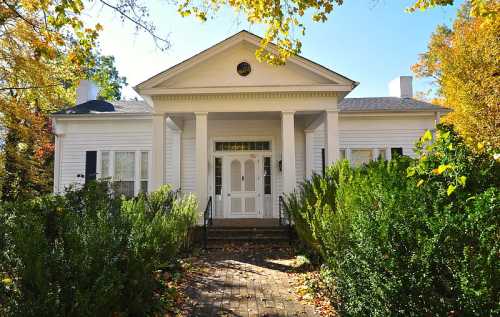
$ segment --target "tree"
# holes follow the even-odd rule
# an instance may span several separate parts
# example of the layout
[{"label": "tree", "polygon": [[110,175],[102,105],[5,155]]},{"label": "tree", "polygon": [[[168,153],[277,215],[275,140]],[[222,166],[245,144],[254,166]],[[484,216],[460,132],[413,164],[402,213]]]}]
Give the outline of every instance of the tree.
[{"label": "tree", "polygon": [[[343,4],[345,0],[289,0],[283,1],[275,0],[177,0],[179,13],[183,16],[194,16],[203,21],[215,15],[222,6],[228,6],[247,17],[247,21],[253,24],[265,24],[266,32],[256,53],[257,58],[272,64],[284,64],[291,55],[300,53],[302,45],[301,40],[293,34],[305,35],[306,28],[303,22],[304,16],[308,11],[312,11],[312,21],[317,22],[325,22],[335,7]],[[495,19],[497,10],[493,10],[485,4],[490,0],[472,0],[471,15],[486,17],[490,19]],[[413,6],[407,9],[408,13],[418,9],[423,10],[437,6],[453,5],[455,0],[416,0]],[[277,44],[277,51],[266,50],[271,42]]]},{"label": "tree", "polygon": [[[500,21],[482,16],[472,17],[469,12],[473,9],[469,4],[465,4],[458,14],[451,29],[445,26],[439,26],[433,34],[428,45],[428,50],[420,56],[419,61],[413,66],[413,70],[419,77],[429,77],[433,79],[437,88],[434,92],[440,104],[450,107],[453,111],[445,117],[444,121],[453,124],[461,135],[471,144],[475,146],[479,143],[480,148],[484,145],[489,145],[495,148],[500,148],[500,136],[498,132],[500,127],[500,58]],[[498,11],[500,3],[494,0],[487,3],[487,10]]]},{"label": "tree", "polygon": [[125,84],[125,79],[118,76],[112,57],[102,56],[95,49],[100,24],[93,28],[85,27],[79,16],[84,8],[81,1],[35,0],[18,1],[12,0],[0,0],[0,124],[4,132],[2,138],[3,181],[0,190],[1,194],[0,198],[9,200],[34,196],[51,190],[52,176],[53,142],[49,114],[73,104],[75,100],[75,89],[79,79],[91,78],[97,81],[103,88],[103,97],[113,99],[119,98],[121,85]]},{"label": "tree", "polygon": [[128,85],[125,77],[119,75],[118,71],[115,66],[115,58],[112,56],[107,56],[101,55],[98,51],[92,55],[92,66],[86,72],[86,77],[94,81],[99,88],[99,94],[98,98],[104,100],[121,100],[121,87]]}]

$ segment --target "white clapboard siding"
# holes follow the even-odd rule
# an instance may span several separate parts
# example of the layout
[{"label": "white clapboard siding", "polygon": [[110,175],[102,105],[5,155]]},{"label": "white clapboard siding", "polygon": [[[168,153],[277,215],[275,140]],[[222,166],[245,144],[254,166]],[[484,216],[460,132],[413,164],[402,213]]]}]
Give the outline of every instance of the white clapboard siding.
[{"label": "white clapboard siding", "polygon": [[195,120],[185,120],[184,123],[184,127],[182,132],[181,141],[181,184],[181,188],[184,193],[194,193],[196,189],[196,170],[195,147]]},{"label": "white clapboard siding", "polygon": [[[417,116],[411,117],[402,117],[389,118],[379,117],[365,117],[359,118],[349,117],[340,119],[340,148],[363,149],[401,147],[405,155],[414,156],[413,152],[415,141],[422,136],[426,129],[434,129],[434,117]],[[322,163],[321,149],[324,148],[324,125],[320,125],[314,133],[313,148],[313,168],[316,173],[321,173]]]},{"label": "white clapboard siding", "polygon": [[305,158],[306,154],[305,145],[305,136],[303,128],[296,125],[295,132],[295,155],[296,179],[298,184],[304,181],[305,177]]},{"label": "white clapboard siding", "polygon": [[85,174],[85,151],[110,150],[137,151],[138,150],[147,151],[151,150],[151,120],[118,120],[108,121],[100,120],[98,121],[72,121],[64,124],[64,134],[62,138],[62,146],[60,168],[60,184],[59,191],[63,191],[67,187],[76,183],[83,183],[84,179],[76,177],[79,174]]},{"label": "white clapboard siding", "polygon": [[181,137],[180,132],[173,129],[166,125],[165,130],[165,178],[165,183],[171,185],[175,188],[180,185],[178,178],[180,177],[179,172],[180,165]]}]

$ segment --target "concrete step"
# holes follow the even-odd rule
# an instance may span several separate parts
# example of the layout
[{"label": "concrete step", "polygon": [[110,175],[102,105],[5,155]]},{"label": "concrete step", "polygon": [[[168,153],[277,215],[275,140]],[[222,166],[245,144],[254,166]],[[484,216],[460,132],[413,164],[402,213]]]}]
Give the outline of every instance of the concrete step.
[{"label": "concrete step", "polygon": [[288,227],[214,227],[208,227],[208,245],[222,245],[234,243],[240,244],[247,243],[268,244],[266,243],[274,244],[279,243],[288,245],[290,237]]},{"label": "concrete step", "polygon": [[211,237],[235,238],[242,237],[254,238],[263,237],[288,237],[288,230],[284,228],[278,228],[280,227],[276,228],[208,228],[208,236]]},{"label": "concrete step", "polygon": [[285,248],[290,247],[290,241],[286,240],[267,240],[261,241],[235,240],[230,241],[224,240],[210,240],[207,245],[207,249],[213,250],[216,249],[240,248],[244,249],[251,248],[257,246],[260,248],[264,247],[266,249],[281,248]]}]

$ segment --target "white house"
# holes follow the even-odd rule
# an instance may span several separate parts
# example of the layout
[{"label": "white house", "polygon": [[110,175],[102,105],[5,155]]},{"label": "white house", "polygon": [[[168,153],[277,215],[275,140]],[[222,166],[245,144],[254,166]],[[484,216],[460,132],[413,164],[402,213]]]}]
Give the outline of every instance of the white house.
[{"label": "white house", "polygon": [[79,87],[79,105],[53,115],[56,138],[54,192],[62,192],[71,184],[97,178],[111,178],[123,193],[130,195],[153,190],[167,183],[186,192],[195,193],[200,203],[200,209],[204,209],[209,197],[213,198],[215,218],[278,218],[279,195],[293,191],[297,184],[315,172],[321,173],[323,166],[344,157],[356,165],[378,157],[389,158],[395,152],[411,156],[414,142],[427,129],[433,129],[444,109],[412,98],[412,77],[399,77],[389,85],[391,97],[363,98],[345,98],[359,83],[300,56],[292,56],[285,66],[275,67],[257,61],[254,54],[261,38],[246,31],[242,31],[134,87],[145,101],[130,101],[108,102],[95,100],[96,92],[88,81]]}]

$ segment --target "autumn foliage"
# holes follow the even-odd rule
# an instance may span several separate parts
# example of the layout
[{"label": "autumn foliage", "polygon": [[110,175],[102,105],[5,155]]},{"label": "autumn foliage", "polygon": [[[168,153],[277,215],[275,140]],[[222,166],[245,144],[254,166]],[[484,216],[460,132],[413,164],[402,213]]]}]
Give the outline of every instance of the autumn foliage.
[{"label": "autumn foliage", "polygon": [[[413,67],[414,72],[421,77],[429,77],[435,80],[436,86],[437,102],[454,110],[444,118],[444,122],[451,123],[473,148],[480,144],[496,148],[500,147],[500,36],[500,20],[481,16],[475,17],[470,16],[471,6],[466,4],[459,13],[452,27],[439,26],[432,36],[427,50]],[[490,12],[498,12],[500,8],[500,1],[486,1],[486,5]]]},{"label": "autumn foliage", "polygon": [[125,78],[119,76],[112,56],[101,56],[97,48],[98,32],[103,28],[98,24],[92,28],[86,27],[80,18],[84,9],[83,1],[77,0],[25,0],[21,1],[5,0],[0,2],[0,122],[2,136],[0,163],[0,199],[9,200],[32,197],[52,190],[52,164],[54,148],[50,114],[63,108],[74,105],[75,99],[75,89],[80,79],[92,79],[97,82],[101,89],[101,96],[106,99],[120,99],[120,87],[126,83]]}]

